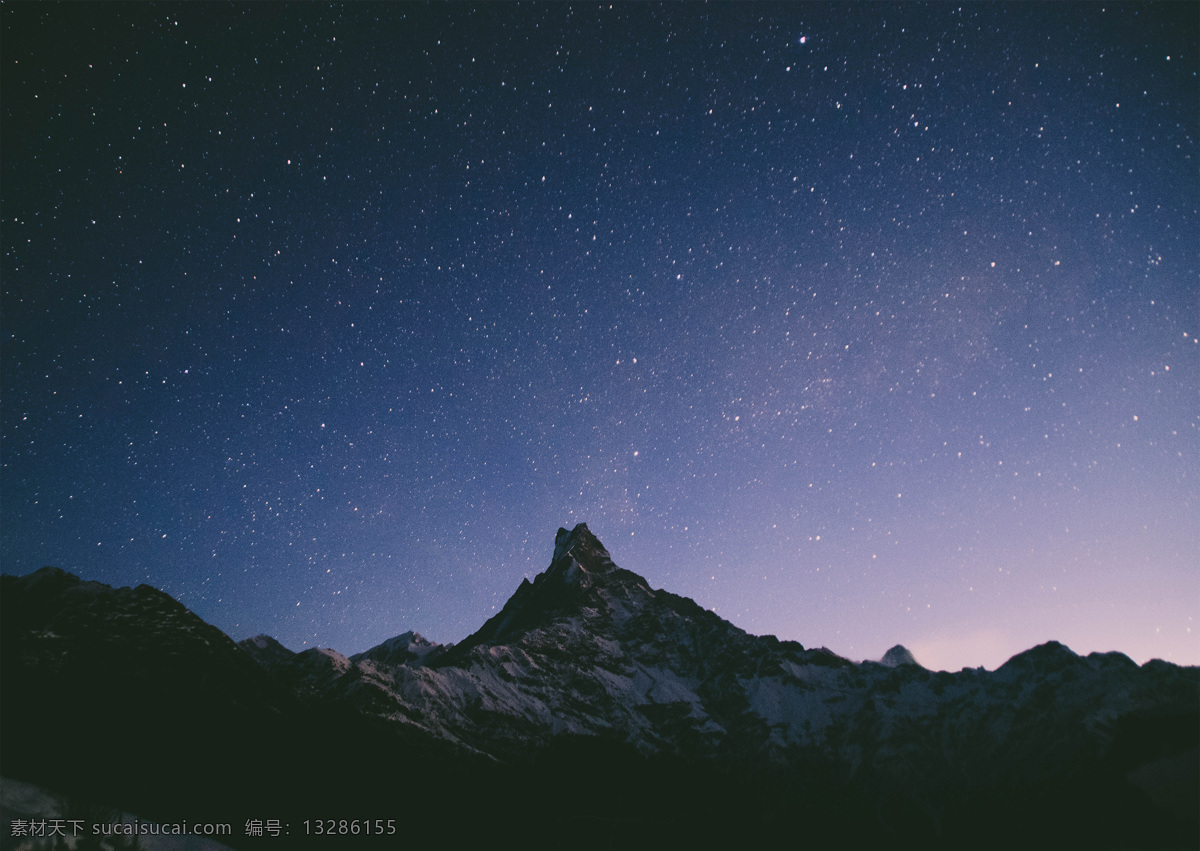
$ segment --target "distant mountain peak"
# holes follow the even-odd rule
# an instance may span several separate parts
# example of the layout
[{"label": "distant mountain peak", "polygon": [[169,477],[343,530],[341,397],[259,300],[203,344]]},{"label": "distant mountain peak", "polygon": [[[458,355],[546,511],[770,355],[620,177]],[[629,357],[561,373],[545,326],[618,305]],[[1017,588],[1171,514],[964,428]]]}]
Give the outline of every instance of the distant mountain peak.
[{"label": "distant mountain peak", "polygon": [[446,649],[442,645],[431,642],[415,631],[410,630],[387,640],[364,652],[350,656],[351,661],[356,662],[367,660],[391,665],[402,664],[417,666],[430,662]]},{"label": "distant mountain peak", "polygon": [[27,588],[46,581],[66,582],[68,584],[77,584],[82,580],[74,574],[55,566],[45,566],[21,578]]},{"label": "distant mountain peak", "polygon": [[238,642],[242,645],[251,645],[260,649],[264,649],[269,647],[282,646],[278,641],[271,636],[264,633],[262,633],[250,638],[246,639],[242,642]]},{"label": "distant mountain peak", "polygon": [[264,634],[260,634],[237,643],[239,647],[248,654],[259,664],[269,670],[274,670],[279,666],[289,662],[297,655],[271,636]]},{"label": "distant mountain peak", "polygon": [[897,644],[888,650],[884,655],[881,662],[885,666],[894,668],[904,665],[919,665],[912,653],[902,645]]},{"label": "distant mountain peak", "polygon": [[1025,671],[1031,669],[1043,671],[1052,671],[1059,670],[1079,664],[1082,659],[1068,647],[1057,641],[1051,640],[1013,656],[999,668],[998,672]]}]

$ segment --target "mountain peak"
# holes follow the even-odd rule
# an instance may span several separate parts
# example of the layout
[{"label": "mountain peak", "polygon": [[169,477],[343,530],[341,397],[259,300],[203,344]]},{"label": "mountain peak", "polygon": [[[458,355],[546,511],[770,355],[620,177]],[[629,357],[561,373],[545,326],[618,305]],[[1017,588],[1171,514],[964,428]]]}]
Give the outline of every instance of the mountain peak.
[{"label": "mountain peak", "polygon": [[296,656],[294,652],[285,647],[270,635],[260,634],[239,642],[238,646],[260,665],[270,670],[288,662]]},{"label": "mountain peak", "polygon": [[391,665],[406,664],[414,667],[429,663],[443,652],[446,648],[439,644],[431,642],[415,631],[410,630],[387,640],[362,653],[356,654],[349,658],[354,662],[368,660]]},{"label": "mountain peak", "polygon": [[904,665],[919,665],[912,653],[902,645],[897,644],[886,652],[881,661],[883,665],[894,668]]},{"label": "mountain peak", "polygon": [[1012,657],[996,670],[1000,672],[1019,672],[1035,669],[1042,671],[1056,671],[1076,665],[1081,661],[1080,657],[1069,648],[1057,641],[1052,640],[1036,646]]},{"label": "mountain peak", "polygon": [[579,584],[585,575],[596,573],[607,573],[616,567],[608,551],[584,523],[579,523],[569,532],[564,528],[559,528],[555,540],[555,545],[550,572],[561,572],[566,583]]},{"label": "mountain peak", "polygon": [[464,657],[470,648],[478,644],[496,645],[510,642],[528,630],[557,618],[578,612],[581,601],[592,596],[594,586],[605,586],[613,576],[626,575],[644,586],[644,580],[617,567],[606,548],[584,523],[578,523],[571,531],[561,527],[556,534],[553,557],[550,566],[531,581],[525,578],[501,611],[490,619],[475,633],[456,646],[452,654],[439,660],[438,664],[448,663]]}]

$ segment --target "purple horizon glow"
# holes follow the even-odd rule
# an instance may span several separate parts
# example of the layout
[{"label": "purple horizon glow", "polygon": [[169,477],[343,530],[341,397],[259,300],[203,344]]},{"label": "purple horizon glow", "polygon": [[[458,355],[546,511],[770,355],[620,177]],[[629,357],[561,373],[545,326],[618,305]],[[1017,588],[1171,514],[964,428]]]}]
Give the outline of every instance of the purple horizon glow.
[{"label": "purple horizon glow", "polygon": [[362,5],[10,5],[3,8],[1,240],[3,570],[23,574],[49,563],[110,585],[154,584],[236,639],[267,632],[294,649],[320,645],[353,654],[411,628],[443,644],[465,638],[550,561],[556,528],[586,521],[618,563],[746,628],[864,660],[904,643],[927,668],[993,667],[1038,642],[1200,665],[1200,417],[1197,135],[1199,25],[1191,5],[870,5],[851,18],[838,5]]}]

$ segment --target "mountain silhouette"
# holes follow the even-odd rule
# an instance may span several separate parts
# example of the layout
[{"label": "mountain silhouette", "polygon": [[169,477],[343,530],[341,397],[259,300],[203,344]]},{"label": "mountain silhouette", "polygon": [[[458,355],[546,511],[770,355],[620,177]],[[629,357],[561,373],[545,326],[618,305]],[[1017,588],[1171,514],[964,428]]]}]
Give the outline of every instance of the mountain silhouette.
[{"label": "mountain silhouette", "polygon": [[1200,830],[1184,802],[1197,786],[1198,671],[1155,660],[1140,667],[1120,653],[1078,655],[1054,641],[1019,654],[995,671],[932,672],[897,645],[879,662],[854,663],[829,651],[747,633],[687,598],[651,587],[643,577],[622,568],[585,524],[558,531],[549,567],[531,581],[523,580],[501,611],[457,645],[439,646],[411,630],[353,657],[323,648],[294,653],[266,635],[235,643],[168,596],[148,586],[115,589],[51,568],[2,580],[3,726],[0,772],[166,820],[198,805],[236,816],[273,810],[292,819],[295,844],[320,843],[301,828],[321,810],[404,814],[404,836],[458,846],[507,835],[533,846],[569,843],[586,847],[722,846],[803,826],[806,837],[851,847],[900,842],[932,847],[1063,846],[1117,841],[1141,847],[1193,846]]}]

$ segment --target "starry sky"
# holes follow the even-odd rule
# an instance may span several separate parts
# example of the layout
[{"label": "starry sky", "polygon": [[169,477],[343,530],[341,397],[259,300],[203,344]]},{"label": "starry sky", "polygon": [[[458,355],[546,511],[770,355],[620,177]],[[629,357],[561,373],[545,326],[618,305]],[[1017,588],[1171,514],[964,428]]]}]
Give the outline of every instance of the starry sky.
[{"label": "starry sky", "polygon": [[410,628],[440,642],[461,641],[550,561],[556,528],[586,521],[620,564],[742,626],[863,660],[903,642],[929,667],[993,666],[1039,642],[1200,664],[1200,302],[1197,157],[1199,24],[1194,4],[372,4],[5,4],[0,11],[2,567],[20,575],[49,563],[112,585],[153,584],[238,640],[265,631],[295,650],[321,645],[353,654]]}]

